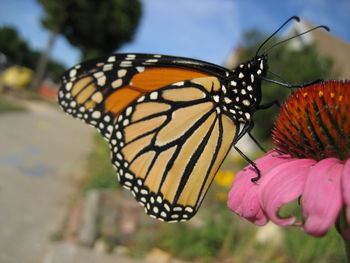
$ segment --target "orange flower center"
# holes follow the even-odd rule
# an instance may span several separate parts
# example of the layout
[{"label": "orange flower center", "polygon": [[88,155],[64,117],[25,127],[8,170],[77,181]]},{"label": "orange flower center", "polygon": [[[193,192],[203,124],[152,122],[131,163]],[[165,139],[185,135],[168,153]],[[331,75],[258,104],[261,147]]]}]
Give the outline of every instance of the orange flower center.
[{"label": "orange flower center", "polygon": [[321,83],[299,89],[294,93],[290,97],[283,106],[275,124],[273,131],[273,139],[278,151],[292,156],[298,158],[309,158],[319,160],[329,157],[335,157],[344,160],[350,157],[350,81],[326,81]]}]

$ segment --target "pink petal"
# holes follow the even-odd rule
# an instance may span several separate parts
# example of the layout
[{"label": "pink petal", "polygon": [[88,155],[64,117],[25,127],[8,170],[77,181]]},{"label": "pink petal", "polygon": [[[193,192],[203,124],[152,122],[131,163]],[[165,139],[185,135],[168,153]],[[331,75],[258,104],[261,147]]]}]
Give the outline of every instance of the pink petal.
[{"label": "pink petal", "polygon": [[349,224],[350,222],[350,159],[345,162],[345,163],[342,176],[342,191],[345,204],[347,208],[347,217]]},{"label": "pink petal", "polygon": [[[260,207],[260,202],[257,195],[257,185],[251,182],[252,172],[248,169],[244,169],[236,175],[233,185],[229,193],[227,205],[232,211],[245,218],[253,222],[260,222],[259,225],[263,225],[266,224],[267,220],[262,211]],[[253,177],[256,175],[254,173]]]},{"label": "pink petal", "polygon": [[253,183],[251,179],[257,176],[255,169],[250,165],[248,166],[237,174],[234,181],[228,197],[228,207],[237,214],[258,225],[262,225],[266,224],[268,220],[265,214],[261,208],[260,201],[258,194],[259,184],[261,184],[265,178],[264,174],[277,165],[281,163],[288,162],[290,159],[274,157],[279,154],[273,151],[268,153],[261,158],[255,161],[256,164],[261,171],[262,177],[257,183]]},{"label": "pink petal", "polygon": [[325,234],[332,225],[333,227],[343,203],[341,192],[341,178],[343,166],[337,158],[327,158],[317,163],[310,171],[307,178],[304,189],[302,199],[303,213],[305,218],[304,231],[315,236],[321,236]]},{"label": "pink petal", "polygon": [[280,218],[278,215],[278,210],[284,205],[298,198],[302,193],[305,181],[310,168],[316,161],[309,159],[295,159],[289,162],[281,164],[272,169],[267,176],[267,179],[263,181],[260,187],[260,195],[263,208],[269,219],[275,223],[282,226],[291,225],[294,223],[296,218],[293,216],[286,218]]}]

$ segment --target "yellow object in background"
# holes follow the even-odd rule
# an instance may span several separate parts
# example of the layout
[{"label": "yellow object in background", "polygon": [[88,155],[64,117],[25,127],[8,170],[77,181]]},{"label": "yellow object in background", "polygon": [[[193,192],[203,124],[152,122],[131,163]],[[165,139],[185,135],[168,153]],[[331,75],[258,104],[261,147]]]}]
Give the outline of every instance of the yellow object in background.
[{"label": "yellow object in background", "polygon": [[3,85],[10,88],[21,88],[25,87],[29,84],[31,80],[33,75],[33,71],[31,69],[24,67],[16,65],[14,65],[4,70],[0,77],[2,84]]},{"label": "yellow object in background", "polygon": [[215,183],[219,185],[219,186],[226,187],[231,187],[235,175],[232,171],[228,170],[219,170],[214,179]]}]

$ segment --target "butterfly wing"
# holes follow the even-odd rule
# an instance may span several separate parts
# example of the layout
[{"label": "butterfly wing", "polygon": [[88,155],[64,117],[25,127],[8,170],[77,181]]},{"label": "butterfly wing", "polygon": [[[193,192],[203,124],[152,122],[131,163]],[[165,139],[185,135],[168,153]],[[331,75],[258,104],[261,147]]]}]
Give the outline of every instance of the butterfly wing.
[{"label": "butterfly wing", "polygon": [[177,221],[188,220],[196,213],[218,169],[231,147],[235,134],[236,126],[232,119],[218,108],[211,96],[213,89],[217,89],[220,84],[216,77],[203,77],[173,84],[144,95],[129,106],[119,116],[110,140],[113,157],[113,163],[116,169],[120,183],[131,191],[135,197],[145,208],[146,213],[156,218],[166,221]]},{"label": "butterfly wing", "polygon": [[[120,113],[124,109],[132,102],[143,95],[147,93],[178,81],[211,75],[224,75],[227,70],[213,64],[191,59],[171,56],[143,54],[118,54],[110,56],[87,61],[70,68],[62,78],[62,87],[58,94],[58,101],[65,112],[78,118],[99,129],[104,129],[99,126],[105,127],[108,122],[113,123],[115,119]],[[105,120],[112,119],[101,125],[99,121],[101,116],[106,114],[110,115]]]},{"label": "butterfly wing", "polygon": [[219,92],[228,73],[225,69],[215,65],[197,60],[168,56],[137,54],[119,54],[105,58],[88,61],[78,65],[69,70],[62,79],[63,84],[58,96],[59,103],[66,112],[97,128],[110,143],[113,162],[121,184],[131,190],[136,199],[142,204],[149,215],[165,221],[178,221],[190,219],[197,211],[215,174],[231,146],[237,128],[234,121],[218,106],[218,102],[212,95]]}]

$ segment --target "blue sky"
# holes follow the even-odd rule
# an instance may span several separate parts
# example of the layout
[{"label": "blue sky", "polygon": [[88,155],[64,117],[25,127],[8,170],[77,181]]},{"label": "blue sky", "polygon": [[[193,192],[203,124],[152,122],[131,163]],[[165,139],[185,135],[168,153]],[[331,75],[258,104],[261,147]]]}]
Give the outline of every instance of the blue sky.
[{"label": "blue sky", "polygon": [[[292,15],[296,15],[314,24],[327,24],[331,29],[333,34],[350,43],[350,0],[234,0],[143,0],[143,16],[133,42],[124,46],[119,52],[134,52],[167,54],[191,57],[208,61],[218,64],[222,64],[232,49],[240,43],[242,34],[245,30],[255,28],[271,33],[283,22]],[[41,6],[34,0],[0,0],[0,26],[7,25],[14,26],[19,32],[20,36],[27,40],[32,47],[38,49],[44,49],[50,32],[41,27],[40,22],[43,12]],[[68,43],[63,37],[59,37],[56,42],[51,56],[67,66],[71,66],[79,62],[79,51]]]}]

